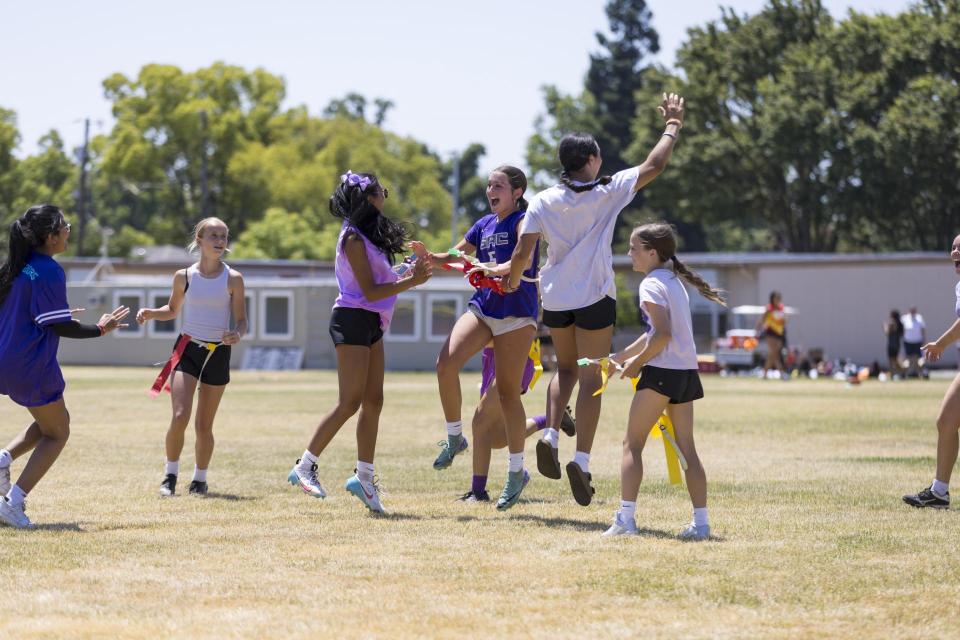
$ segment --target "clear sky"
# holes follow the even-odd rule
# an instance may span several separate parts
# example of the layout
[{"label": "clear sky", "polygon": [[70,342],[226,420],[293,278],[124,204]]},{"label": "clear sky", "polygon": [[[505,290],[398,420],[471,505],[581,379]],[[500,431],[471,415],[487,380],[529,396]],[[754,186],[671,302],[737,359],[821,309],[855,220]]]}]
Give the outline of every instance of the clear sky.
[{"label": "clear sky", "polygon": [[[523,167],[526,141],[543,106],[540,87],[551,83],[570,93],[581,89],[589,53],[597,50],[594,32],[606,29],[605,0],[489,0],[482,2],[427,0],[324,1],[320,0],[207,0],[151,2],[108,0],[26,2],[22,0],[0,0],[0,106],[16,111],[22,139],[19,156],[35,152],[37,139],[50,128],[58,129],[71,149],[82,141],[82,118],[93,118],[93,133],[106,132],[112,123],[108,102],[102,96],[101,81],[115,71],[134,76],[143,64],[158,62],[193,70],[219,60],[249,68],[263,67],[287,80],[287,107],[302,104],[318,115],[331,99],[352,92],[395,101],[386,123],[387,129],[417,138],[443,154],[478,140],[487,147],[486,169],[505,162]],[[720,2],[713,0],[647,0],[661,39],[659,61],[669,66],[688,29],[718,18]],[[849,10],[895,13],[907,8],[907,0],[824,0],[835,18]],[[721,3],[743,13],[756,13],[765,0],[729,0]]]}]

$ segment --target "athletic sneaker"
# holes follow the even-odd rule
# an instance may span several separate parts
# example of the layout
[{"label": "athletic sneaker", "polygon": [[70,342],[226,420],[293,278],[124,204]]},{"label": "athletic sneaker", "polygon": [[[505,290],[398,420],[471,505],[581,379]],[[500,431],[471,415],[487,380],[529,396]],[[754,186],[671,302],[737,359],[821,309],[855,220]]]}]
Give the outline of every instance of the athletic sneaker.
[{"label": "athletic sneaker", "polygon": [[161,484],[159,492],[161,496],[167,497],[175,495],[175,492],[177,480],[177,475],[173,474],[167,474]]},{"label": "athletic sneaker", "polygon": [[11,485],[10,466],[5,467],[0,467],[0,496],[5,496],[9,492]]},{"label": "athletic sneaker", "polygon": [[294,486],[298,486],[307,494],[315,498],[325,498],[327,494],[317,478],[317,464],[313,463],[308,471],[304,472],[299,469],[300,461],[298,458],[297,462],[289,473],[287,479],[290,484]]},{"label": "athletic sneaker", "polygon": [[601,536],[608,537],[626,535],[638,535],[635,519],[631,518],[624,520],[621,515],[619,509],[615,514],[612,526],[605,531]]},{"label": "athletic sneaker", "polygon": [[378,479],[376,477],[368,488],[359,478],[358,475],[355,474],[345,482],[344,488],[361,500],[365,506],[373,512],[377,513],[386,514],[387,512],[379,500],[379,495],[383,493],[379,485]]},{"label": "athletic sneaker", "polygon": [[590,504],[595,491],[591,484],[592,476],[589,472],[584,472],[576,462],[572,461],[566,465],[566,469],[572,493],[577,503],[584,507]]},{"label": "athletic sneaker", "polygon": [[0,498],[0,523],[19,529],[29,529],[34,527],[33,523],[28,518],[25,513],[25,502],[19,506],[13,506],[6,497]]},{"label": "athletic sneaker", "polygon": [[496,508],[502,511],[511,508],[518,500],[524,488],[529,481],[529,473],[525,469],[515,472],[508,472],[508,477],[504,488],[497,502]]},{"label": "athletic sneaker", "polygon": [[906,495],[902,498],[905,503],[911,506],[919,508],[926,507],[938,509],[949,509],[950,503],[949,492],[943,497],[941,497],[933,491],[931,486],[914,495]]},{"label": "athletic sneaker", "polygon": [[188,490],[188,494],[195,495],[206,496],[208,492],[208,486],[206,482],[196,480],[192,480],[190,484]]},{"label": "athletic sneaker", "polygon": [[475,492],[471,490],[459,498],[458,501],[471,503],[484,502],[490,502],[490,497],[488,491],[483,491]]},{"label": "athletic sneaker", "polygon": [[462,435],[448,435],[447,441],[441,441],[437,444],[441,447],[441,451],[432,465],[435,470],[441,470],[450,467],[455,457],[467,449],[468,445],[467,439]]},{"label": "athletic sneaker", "polygon": [[561,418],[560,428],[567,436],[572,437],[576,435],[576,424],[569,406],[567,406]]},{"label": "athletic sneaker", "polygon": [[680,540],[689,541],[700,541],[708,539],[710,536],[710,525],[704,525],[698,526],[692,522],[680,532],[678,536]]},{"label": "athletic sneaker", "polygon": [[558,454],[558,448],[553,447],[547,440],[539,439],[536,444],[537,467],[540,474],[551,479],[559,479],[562,477]]}]

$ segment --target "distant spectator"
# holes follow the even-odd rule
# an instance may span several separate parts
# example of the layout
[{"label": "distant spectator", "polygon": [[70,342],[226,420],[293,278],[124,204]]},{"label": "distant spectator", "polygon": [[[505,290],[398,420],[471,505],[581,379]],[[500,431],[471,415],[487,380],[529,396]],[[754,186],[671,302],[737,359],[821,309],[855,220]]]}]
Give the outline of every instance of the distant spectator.
[{"label": "distant spectator", "polygon": [[904,350],[909,362],[909,366],[906,375],[913,375],[920,376],[919,367],[919,359],[921,355],[921,347],[926,342],[925,325],[923,318],[917,311],[916,307],[911,307],[908,313],[903,315],[900,319],[903,326],[903,338]]},{"label": "distant spectator", "polygon": [[770,293],[769,303],[763,315],[758,322],[756,329],[759,337],[764,339],[767,350],[766,358],[763,368],[763,376],[767,377],[769,369],[777,369],[782,377],[785,372],[782,353],[786,345],[786,315],[781,295],[777,290]]},{"label": "distant spectator", "polygon": [[889,318],[883,324],[883,329],[887,339],[887,353],[890,372],[892,376],[903,376],[904,372],[899,359],[899,355],[904,334],[904,326],[901,320],[901,313],[897,310],[891,310]]}]

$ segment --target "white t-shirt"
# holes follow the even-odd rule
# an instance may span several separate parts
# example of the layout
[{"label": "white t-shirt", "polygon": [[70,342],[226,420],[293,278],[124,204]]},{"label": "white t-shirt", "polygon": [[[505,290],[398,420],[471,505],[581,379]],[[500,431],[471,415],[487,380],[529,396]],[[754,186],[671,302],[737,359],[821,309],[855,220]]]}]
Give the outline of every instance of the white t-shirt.
[{"label": "white t-shirt", "polygon": [[577,193],[561,184],[544,190],[533,197],[520,226],[520,234],[540,233],[548,244],[546,262],[540,272],[540,288],[543,308],[552,311],[563,311],[582,308],[598,302],[606,296],[616,299],[616,290],[612,265],[612,243],[615,224],[619,213],[634,199],[634,189],[640,170],[635,167],[615,174],[609,184],[598,186],[587,192]]},{"label": "white t-shirt", "polygon": [[904,342],[913,343],[921,343],[923,340],[923,332],[925,325],[923,318],[920,314],[912,315],[908,313],[901,316],[901,321],[904,327],[904,333],[903,338]]},{"label": "white t-shirt", "polygon": [[[666,309],[670,324],[671,338],[666,347],[646,364],[666,369],[689,370],[698,368],[696,349],[694,341],[688,294],[680,278],[671,270],[662,268],[654,270],[643,279],[639,288],[639,295],[643,314],[643,303],[651,303]],[[649,318],[645,318],[649,324]]]}]

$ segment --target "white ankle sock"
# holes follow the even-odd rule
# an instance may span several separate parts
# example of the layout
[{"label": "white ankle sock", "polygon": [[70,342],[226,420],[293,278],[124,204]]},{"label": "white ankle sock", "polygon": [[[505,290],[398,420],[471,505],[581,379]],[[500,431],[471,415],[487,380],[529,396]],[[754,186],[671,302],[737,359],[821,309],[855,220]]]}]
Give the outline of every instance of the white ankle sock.
[{"label": "white ankle sock", "polygon": [[935,478],[932,483],[931,488],[933,492],[940,496],[947,496],[949,488],[949,484],[942,482]]},{"label": "white ankle sock", "polygon": [[14,484],[6,495],[6,497],[10,504],[15,507],[23,504],[27,494],[16,484]]},{"label": "white ankle sock", "polygon": [[446,423],[446,428],[448,436],[454,436],[462,434],[462,420],[455,421]]},{"label": "white ankle sock", "polygon": [[372,482],[374,474],[374,467],[373,463],[369,463],[357,460],[356,466],[358,478],[362,481],[368,483]]},{"label": "white ankle sock", "polygon": [[701,508],[694,508],[693,513],[693,521],[695,525],[699,527],[708,525],[708,511],[706,507]]},{"label": "white ankle sock", "polygon": [[179,473],[179,460],[175,461],[167,461],[165,468],[165,474],[168,475],[172,474],[177,476]]},{"label": "white ankle sock", "polygon": [[317,456],[314,456],[309,450],[305,450],[301,456],[299,461],[297,467],[305,471],[309,471],[313,465],[317,463]]},{"label": "white ankle sock", "polygon": [[591,454],[579,451],[576,451],[573,461],[578,464],[584,473],[589,473],[589,465],[590,455]]},{"label": "white ankle sock", "polygon": [[621,505],[619,510],[621,521],[625,522],[635,519],[636,505],[636,501],[629,501],[621,500]]},{"label": "white ankle sock", "polygon": [[192,480],[200,482],[206,482],[207,470],[205,469],[202,470],[196,467],[195,468]]},{"label": "white ankle sock", "polygon": [[544,430],[543,440],[547,441],[552,448],[558,448],[559,438],[559,433],[557,429],[549,427]]},{"label": "white ankle sock", "polygon": [[524,452],[516,453],[509,453],[508,458],[508,471],[512,473],[517,472],[522,470],[524,465]]},{"label": "white ankle sock", "polygon": [[0,468],[4,468],[9,467],[12,463],[12,456],[8,450],[2,449],[0,452]]}]

